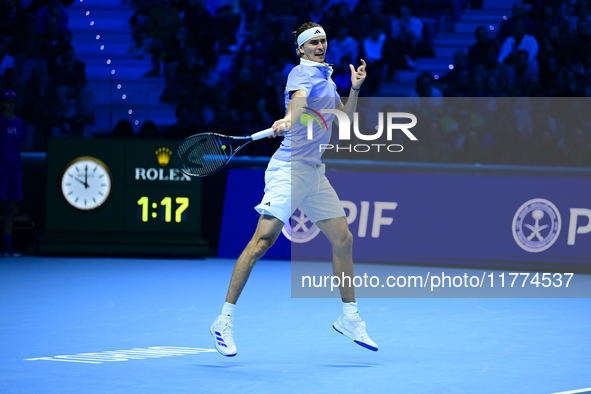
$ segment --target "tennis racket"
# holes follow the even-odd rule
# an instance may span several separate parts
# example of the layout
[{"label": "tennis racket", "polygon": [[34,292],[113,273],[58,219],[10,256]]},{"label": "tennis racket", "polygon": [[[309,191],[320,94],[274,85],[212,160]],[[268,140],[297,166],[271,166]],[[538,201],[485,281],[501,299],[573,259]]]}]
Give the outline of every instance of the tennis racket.
[{"label": "tennis racket", "polygon": [[[174,156],[174,160],[177,167],[183,173],[192,177],[203,177],[211,175],[217,172],[227,165],[233,156],[242,148],[251,142],[265,138],[273,132],[272,127],[253,134],[251,136],[237,137],[230,136],[214,133],[202,133],[191,136],[182,141],[176,149]],[[284,131],[287,124],[283,123]]]}]

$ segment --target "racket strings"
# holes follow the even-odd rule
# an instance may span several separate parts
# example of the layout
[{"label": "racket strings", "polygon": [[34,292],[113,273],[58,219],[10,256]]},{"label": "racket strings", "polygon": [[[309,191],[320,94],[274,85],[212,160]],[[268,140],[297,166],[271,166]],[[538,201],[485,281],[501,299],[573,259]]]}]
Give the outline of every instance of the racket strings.
[{"label": "racket strings", "polygon": [[[188,173],[198,176],[206,175],[214,172],[225,165],[228,159],[230,149],[224,145],[222,141],[216,136],[208,135],[187,141],[178,148],[179,156],[181,160],[183,170]],[[222,149],[223,145],[227,149]]]}]

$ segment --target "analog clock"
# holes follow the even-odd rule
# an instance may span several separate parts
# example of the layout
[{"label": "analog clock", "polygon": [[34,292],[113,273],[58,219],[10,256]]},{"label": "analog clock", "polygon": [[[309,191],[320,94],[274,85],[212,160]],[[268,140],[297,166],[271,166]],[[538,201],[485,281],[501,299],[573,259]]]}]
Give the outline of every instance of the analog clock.
[{"label": "analog clock", "polygon": [[113,183],[112,176],[108,167],[100,160],[96,158],[88,156],[83,156],[75,159],[65,167],[60,178],[62,195],[69,204],[75,208],[81,210],[92,210],[97,208],[103,204],[109,197]]}]

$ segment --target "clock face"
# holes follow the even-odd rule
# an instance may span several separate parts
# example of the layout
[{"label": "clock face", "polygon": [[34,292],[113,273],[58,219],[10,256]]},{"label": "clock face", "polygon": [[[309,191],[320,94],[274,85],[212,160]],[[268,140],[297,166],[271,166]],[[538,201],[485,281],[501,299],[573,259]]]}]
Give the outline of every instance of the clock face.
[{"label": "clock face", "polygon": [[108,198],[110,194],[112,186],[112,178],[108,167],[101,161],[92,157],[81,157],[74,160],[64,168],[61,178],[61,191],[67,202],[75,208],[82,210],[90,210],[95,209],[102,205]]}]

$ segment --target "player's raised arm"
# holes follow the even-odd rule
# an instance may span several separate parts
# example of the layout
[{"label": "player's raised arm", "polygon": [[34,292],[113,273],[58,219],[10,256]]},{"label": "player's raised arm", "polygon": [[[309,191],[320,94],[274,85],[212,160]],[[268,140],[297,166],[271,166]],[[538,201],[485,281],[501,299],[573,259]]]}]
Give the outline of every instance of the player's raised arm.
[{"label": "player's raised arm", "polygon": [[362,62],[362,65],[358,68],[356,70],[352,64],[350,64],[351,73],[352,89],[356,91],[358,91],[365,80],[367,75],[366,70],[366,62],[362,59],[359,60]]},{"label": "player's raised arm", "polygon": [[350,93],[346,105],[343,105],[342,102],[336,108],[344,112],[348,115],[350,119],[353,119],[353,113],[355,112],[357,104],[357,99],[361,86],[364,82],[367,76],[366,67],[367,67],[366,62],[362,59],[360,59],[362,65],[356,69],[352,64],[350,64],[351,74],[351,84],[352,82]]}]

